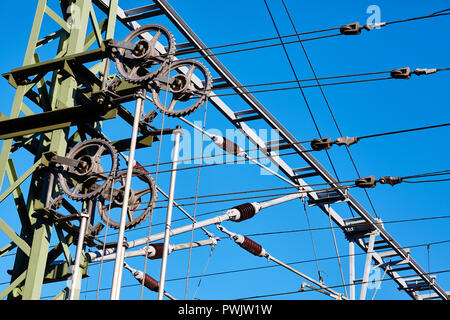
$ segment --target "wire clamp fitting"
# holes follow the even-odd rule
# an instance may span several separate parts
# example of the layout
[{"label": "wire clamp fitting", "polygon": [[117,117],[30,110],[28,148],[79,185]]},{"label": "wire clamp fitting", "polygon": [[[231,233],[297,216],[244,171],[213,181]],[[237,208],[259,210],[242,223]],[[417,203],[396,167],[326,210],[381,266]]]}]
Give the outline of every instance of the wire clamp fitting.
[{"label": "wire clamp fitting", "polygon": [[377,183],[384,184],[389,184],[392,186],[403,182],[403,178],[401,177],[384,176],[377,180],[373,176],[369,176],[367,177],[360,178],[356,180],[355,179],[355,184],[357,187],[364,188],[373,188],[375,187]]},{"label": "wire clamp fitting", "polygon": [[376,185],[377,180],[375,180],[374,176],[370,176],[361,178],[355,180],[355,184],[357,187],[364,188],[374,188]]},{"label": "wire clamp fitting", "polygon": [[359,140],[359,138],[357,137],[339,137],[341,138],[337,138],[334,143],[335,144],[339,146],[340,146],[344,145],[349,146],[358,142]]},{"label": "wire clamp fitting", "polygon": [[372,30],[373,29],[378,29],[382,27],[387,25],[387,23],[385,22],[376,23],[368,24],[361,26],[359,22],[354,22],[340,27],[340,33],[344,35],[360,35],[362,30],[364,29],[368,31]]},{"label": "wire clamp fitting", "polygon": [[373,29],[378,29],[382,27],[387,25],[387,23],[385,22],[377,22],[379,23],[366,24],[363,28],[367,30],[368,31],[372,30]]},{"label": "wire clamp fitting", "polygon": [[389,185],[393,186],[402,182],[404,180],[400,177],[384,176],[386,177],[382,177],[377,181],[381,184],[391,184]]},{"label": "wire clamp fitting", "polygon": [[422,75],[426,75],[430,74],[435,73],[438,71],[436,68],[431,69],[421,68],[422,69],[417,68],[416,70],[411,73],[415,73],[414,74],[419,76]]},{"label": "wire clamp fitting", "polygon": [[340,33],[344,35],[357,35],[361,34],[361,30],[364,28],[358,23],[360,22],[354,22],[340,27]]},{"label": "wire clamp fitting", "polygon": [[390,74],[392,78],[397,79],[410,79],[412,73],[409,67],[403,67],[405,68],[401,68],[393,70],[392,70]]},{"label": "wire clamp fitting", "polygon": [[331,148],[333,143],[332,144],[331,139],[330,137],[326,137],[328,138],[315,139],[311,141],[311,148],[316,151],[319,151],[329,149]]}]

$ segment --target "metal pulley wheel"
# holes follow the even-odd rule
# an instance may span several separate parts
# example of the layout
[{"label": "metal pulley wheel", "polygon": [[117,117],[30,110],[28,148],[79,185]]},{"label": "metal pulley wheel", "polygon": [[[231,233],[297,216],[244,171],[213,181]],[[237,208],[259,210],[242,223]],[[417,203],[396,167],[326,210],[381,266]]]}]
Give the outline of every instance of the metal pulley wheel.
[{"label": "metal pulley wheel", "polygon": [[[157,193],[155,184],[151,176],[145,171],[134,167],[132,175],[130,192],[127,213],[127,221],[125,225],[126,229],[132,228],[141,223],[148,217],[155,204]],[[128,172],[124,171],[117,175],[112,186],[109,189],[105,189],[97,204],[99,214],[102,220],[109,226],[116,229],[120,227],[121,214],[125,191],[126,176]]]},{"label": "metal pulley wheel", "polygon": [[170,65],[170,70],[167,69],[157,77],[151,85],[150,89],[152,96],[153,104],[163,113],[172,117],[178,117],[187,115],[197,110],[207,99],[212,87],[212,78],[208,69],[201,63],[195,60],[188,59],[174,62]]},{"label": "metal pulley wheel", "polygon": [[[150,24],[141,27],[135,30],[126,37],[123,41],[123,47],[118,47],[114,53],[114,60],[117,70],[128,82],[135,83],[140,83],[149,81],[157,75],[166,67],[173,57],[176,49],[175,40],[171,32],[166,28],[160,25],[154,24]],[[159,49],[167,50],[164,54],[157,50],[157,46],[161,46]],[[146,38],[142,36],[147,33]],[[145,39],[152,37],[150,40]]]},{"label": "metal pulley wheel", "polygon": [[58,183],[62,191],[71,199],[81,201],[95,198],[107,187],[110,185],[118,165],[118,157],[116,149],[106,140],[96,138],[84,141],[72,148],[65,157],[72,160],[77,164],[73,166],[66,164],[61,164],[58,171]]}]

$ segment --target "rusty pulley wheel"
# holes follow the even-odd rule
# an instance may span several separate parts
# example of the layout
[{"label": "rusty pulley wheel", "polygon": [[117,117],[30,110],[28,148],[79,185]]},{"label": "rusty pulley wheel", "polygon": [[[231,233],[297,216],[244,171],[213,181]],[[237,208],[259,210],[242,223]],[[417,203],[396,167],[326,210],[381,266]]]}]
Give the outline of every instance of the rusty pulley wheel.
[{"label": "rusty pulley wheel", "polygon": [[[145,170],[134,168],[132,173],[131,186],[127,211],[127,221],[124,228],[128,229],[133,228],[141,223],[150,215],[151,211],[155,204],[157,196],[156,186],[151,176]],[[99,214],[102,220],[109,226],[116,229],[120,227],[121,214],[125,191],[125,183],[127,172],[123,171],[117,175],[109,189],[104,190],[97,204]]]},{"label": "rusty pulley wheel", "polygon": [[78,161],[78,166],[71,166],[62,164],[58,169],[58,183],[62,191],[70,198],[74,200],[81,201],[92,199],[98,196],[103,190],[109,186],[118,167],[118,155],[116,150],[107,140],[95,138],[84,141],[72,148],[65,157]]},{"label": "rusty pulley wheel", "polygon": [[[151,80],[164,70],[172,59],[176,49],[175,39],[172,33],[166,28],[160,25],[154,24],[150,24],[141,27],[130,33],[123,41],[130,48],[116,48],[113,52],[113,59],[115,63],[117,71],[123,76],[126,81],[136,84],[146,82]],[[160,52],[166,50],[165,54]]]},{"label": "rusty pulley wheel", "polygon": [[163,113],[172,117],[179,117],[187,115],[195,111],[207,100],[212,87],[212,78],[209,70],[201,63],[195,60],[190,59],[175,61],[170,65],[170,69],[166,69],[150,86],[153,102],[158,109]]}]

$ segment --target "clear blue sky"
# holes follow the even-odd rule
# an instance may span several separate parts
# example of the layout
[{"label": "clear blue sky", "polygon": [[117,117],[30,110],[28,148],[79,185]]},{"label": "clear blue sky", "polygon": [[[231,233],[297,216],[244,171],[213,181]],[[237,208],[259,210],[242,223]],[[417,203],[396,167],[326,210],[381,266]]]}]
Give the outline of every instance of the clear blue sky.
[{"label": "clear blue sky", "polygon": [[[346,36],[306,42],[305,47],[319,77],[391,70],[408,66],[412,68],[450,68],[450,47],[445,33],[450,23],[449,15],[437,18],[392,25],[357,36]],[[409,79],[324,87],[324,91],[344,136],[359,136],[449,122],[449,108],[448,71]],[[449,240],[449,219],[396,223],[386,222],[448,215],[448,182],[423,184],[379,185],[369,193],[377,213],[385,223],[386,230],[405,248],[411,247],[412,256],[425,270],[442,271],[449,269],[449,242],[430,246],[429,256],[425,244]],[[211,255],[209,248],[196,248],[191,253],[187,299],[235,299],[275,293],[291,292],[299,289],[303,280],[285,269],[245,252],[229,239],[222,239]],[[448,128],[431,130],[364,140],[349,147],[361,176],[403,176],[448,169]],[[263,0],[237,1],[168,1],[208,47],[277,36]],[[371,4],[381,8],[381,21],[391,21],[425,15],[449,7],[444,0],[426,1],[302,1],[285,0],[298,31],[303,32],[339,26],[357,21],[364,25],[370,15],[366,11]],[[176,189],[176,198],[195,196],[197,177],[200,173],[198,194],[203,195],[288,186],[274,176],[261,175],[258,167],[246,163],[179,171]],[[265,83],[294,79],[281,46],[219,56],[220,61],[244,84]],[[4,1],[1,22],[5,47],[1,52],[0,71],[6,72],[22,64],[35,9],[34,1],[28,1],[27,6],[11,1]],[[254,94],[256,98],[300,141],[319,137],[298,89]],[[301,262],[292,266],[317,279],[317,270],[309,232],[295,232],[251,237],[266,248],[271,255],[285,262]],[[260,212],[254,219],[238,224],[230,222],[223,225],[232,231],[247,234],[307,229],[308,225],[301,202],[295,201]],[[327,285],[340,286],[342,282],[331,230],[312,231],[319,268]],[[169,256],[166,289],[177,298],[184,299],[190,251],[174,252]],[[99,264],[89,267],[90,278],[83,281],[81,298],[93,300],[100,282],[99,299],[108,299],[112,276],[113,262],[103,264],[100,281]],[[304,90],[323,137],[338,138],[339,134],[319,90],[315,87]],[[329,151],[340,180],[350,180],[358,177],[344,148],[335,146]],[[311,78],[312,74],[299,43],[288,44],[288,51],[300,80]],[[280,0],[270,0],[269,4],[281,34],[285,35],[293,32]],[[206,120],[206,128],[224,131],[233,127],[210,103]],[[388,279],[382,283],[375,299],[410,299],[406,294],[398,291],[394,282]],[[122,299],[140,299],[140,287],[128,272],[124,269]],[[341,230],[336,229],[335,233],[346,283],[348,279],[348,244]],[[103,123],[105,133],[112,137],[128,137],[132,130],[118,120]],[[4,80],[0,90],[3,100],[0,112],[9,115],[15,91]],[[312,206],[307,210],[312,228],[329,228],[328,217]],[[234,206],[250,200],[197,205],[196,215]],[[139,151],[136,159],[143,164],[157,163],[158,142],[152,148]],[[1,218],[13,225],[18,225],[13,201],[9,199],[3,206]],[[6,287],[9,280],[6,270],[12,268],[13,256],[1,257],[3,267],[0,271],[0,290]],[[322,294],[310,292],[276,296],[270,299],[329,299]],[[153,219],[152,234],[163,230],[165,209],[155,209]],[[130,240],[143,237],[148,233],[149,219],[125,236]],[[177,43],[184,43],[184,39],[166,19],[155,18],[140,23],[161,23],[174,32]],[[161,162],[170,161],[171,140],[163,137]],[[51,297],[62,289],[64,282],[44,287],[42,297]],[[160,261],[148,261],[147,272],[155,278],[159,279]],[[437,281],[445,290],[450,290],[450,273],[444,272],[437,275]],[[352,194],[373,214],[369,204],[362,190],[351,190]],[[235,104],[239,110],[246,109],[244,102],[236,97],[223,97],[227,104]],[[144,5],[146,1],[118,1],[125,10]],[[158,174],[158,185],[168,191],[170,174]],[[176,119],[166,119],[163,127],[181,125],[193,135],[192,129]],[[133,268],[144,269],[144,261],[141,257],[126,260]],[[358,255],[356,267],[357,278],[362,278],[364,255]],[[313,154],[331,173],[332,168],[323,153]],[[205,106],[187,118],[192,121],[202,121]],[[341,204],[334,207],[345,218],[351,217],[347,207]],[[293,168],[305,165],[297,157],[286,157]],[[46,17],[45,33],[55,31],[57,26]],[[174,243],[190,242],[190,234],[172,238]],[[31,165],[30,159],[24,156],[20,173]],[[119,26],[116,39],[123,39],[128,32]],[[144,290],[144,299],[156,299],[155,293]],[[206,239],[200,230],[194,233],[194,240]],[[10,241],[0,233],[0,248]],[[174,228],[187,224],[187,220],[173,222]],[[224,236],[213,226],[208,229],[217,236]],[[182,218],[183,214],[175,209],[174,220]],[[108,236],[108,242],[117,240],[117,233]],[[154,126],[160,127],[162,118],[159,114]],[[193,214],[195,206],[187,206],[187,211]],[[207,265],[205,274],[199,286],[199,280]],[[246,149],[253,147],[246,142],[242,147]],[[147,102],[146,112],[154,108]],[[368,290],[368,298],[372,297],[374,290]],[[192,203],[191,198],[179,203]],[[345,293],[341,286],[337,291]]]}]

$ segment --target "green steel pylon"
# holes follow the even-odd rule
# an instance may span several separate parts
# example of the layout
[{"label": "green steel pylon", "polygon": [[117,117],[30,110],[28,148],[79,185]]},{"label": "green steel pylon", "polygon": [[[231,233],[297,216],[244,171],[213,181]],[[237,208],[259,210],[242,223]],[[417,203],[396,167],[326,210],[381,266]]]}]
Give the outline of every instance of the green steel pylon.
[{"label": "green steel pylon", "polygon": [[[12,107],[9,117],[0,113],[0,137],[3,141],[0,156],[0,204],[12,195],[14,199],[21,224],[19,235],[4,220],[0,219],[0,229],[12,241],[1,249],[1,256],[18,247],[9,285],[0,295],[0,299],[40,299],[42,288],[45,283],[66,280],[70,273],[71,259],[69,249],[74,240],[73,235],[64,232],[62,227],[41,213],[47,202],[48,190],[53,194],[58,192],[55,181],[49,171],[46,154],[65,156],[67,149],[81,140],[87,134],[81,129],[84,123],[91,124],[95,132],[99,132],[100,121],[116,117],[118,110],[117,106],[109,104],[102,105],[97,93],[101,91],[101,79],[95,75],[104,71],[108,62],[105,43],[114,37],[118,0],[110,1],[109,11],[103,21],[97,21],[95,0],[60,0],[60,8],[51,8],[51,1],[38,0],[35,16],[31,31],[23,65],[3,75],[16,90]],[[16,171],[16,151],[23,148],[32,153],[35,162],[19,177]],[[41,62],[38,53],[54,41],[59,41],[57,50],[53,59]],[[42,37],[47,22],[56,23],[61,29]],[[24,103],[25,97],[34,102],[40,110],[36,113]],[[26,197],[21,188],[22,183],[31,178],[29,190]],[[50,248],[50,238],[55,231],[59,241],[57,245]],[[51,264],[62,254],[66,257],[66,264]],[[54,297],[59,300],[67,298],[68,287]],[[79,129],[69,137],[69,129],[75,125]],[[89,68],[83,64],[97,62],[93,67]],[[86,264],[83,264],[82,273],[86,273]],[[92,31],[88,33],[88,26],[92,26]]]}]

